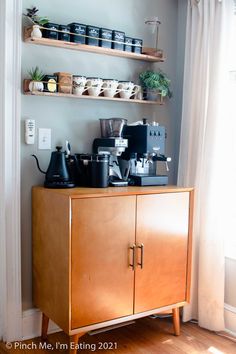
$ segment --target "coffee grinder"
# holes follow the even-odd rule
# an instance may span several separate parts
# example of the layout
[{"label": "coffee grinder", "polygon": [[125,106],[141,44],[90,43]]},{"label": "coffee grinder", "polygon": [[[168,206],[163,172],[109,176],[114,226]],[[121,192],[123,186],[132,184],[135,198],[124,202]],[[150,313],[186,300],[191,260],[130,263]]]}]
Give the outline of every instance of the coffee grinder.
[{"label": "coffee grinder", "polygon": [[123,135],[125,139],[128,139],[128,147],[122,155],[121,157],[122,161],[122,168],[125,170],[130,169],[129,178],[129,184],[132,185],[144,186],[153,185],[168,185],[168,176],[158,174],[158,162],[163,161],[166,163],[166,170],[169,171],[167,163],[171,161],[171,158],[165,156],[165,146],[166,134],[165,127],[160,126],[156,123],[149,125],[144,118],[142,124],[136,125],[125,125],[123,131]]},{"label": "coffee grinder", "polygon": [[119,163],[119,158],[125,151],[128,146],[128,140],[124,138],[122,134],[124,126],[127,124],[127,120],[122,118],[113,118],[109,119],[100,119],[101,134],[101,138],[96,138],[93,142],[93,153],[98,154],[109,154],[109,177],[110,185],[115,186],[128,186],[128,171],[123,177],[122,175]]}]

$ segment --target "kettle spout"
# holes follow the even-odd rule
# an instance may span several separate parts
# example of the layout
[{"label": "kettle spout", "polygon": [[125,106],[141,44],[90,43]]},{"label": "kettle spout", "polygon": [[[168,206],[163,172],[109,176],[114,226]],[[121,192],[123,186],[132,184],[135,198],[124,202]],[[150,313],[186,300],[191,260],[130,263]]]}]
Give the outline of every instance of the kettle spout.
[{"label": "kettle spout", "polygon": [[33,154],[34,155],[30,155],[35,158],[37,166],[38,169],[41,173],[46,174],[46,172],[42,171],[39,165],[39,162],[37,156]]}]

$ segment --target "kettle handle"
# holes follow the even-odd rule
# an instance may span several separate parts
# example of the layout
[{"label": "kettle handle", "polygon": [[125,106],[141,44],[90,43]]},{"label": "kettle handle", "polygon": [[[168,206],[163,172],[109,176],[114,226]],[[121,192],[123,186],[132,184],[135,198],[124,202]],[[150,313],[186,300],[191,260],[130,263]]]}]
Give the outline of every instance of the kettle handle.
[{"label": "kettle handle", "polygon": [[35,158],[36,162],[38,168],[41,173],[46,174],[46,172],[42,171],[39,165],[39,163],[38,159],[36,155],[32,154],[31,156]]}]

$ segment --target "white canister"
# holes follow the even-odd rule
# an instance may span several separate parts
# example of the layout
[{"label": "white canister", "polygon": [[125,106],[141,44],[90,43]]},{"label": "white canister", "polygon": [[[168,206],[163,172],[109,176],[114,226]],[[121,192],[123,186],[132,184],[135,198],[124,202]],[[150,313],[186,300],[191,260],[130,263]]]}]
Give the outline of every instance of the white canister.
[{"label": "white canister", "polygon": [[91,77],[89,78],[87,78],[87,83],[86,83],[88,91],[88,94],[91,96],[99,96],[100,93],[104,91],[102,90],[103,80],[101,78],[97,78]]},{"label": "white canister", "polygon": [[44,88],[44,86],[43,82],[37,81],[30,81],[29,86],[30,93],[31,92],[35,92],[35,91],[39,92],[43,92]]},{"label": "white canister", "polygon": [[76,95],[80,96],[81,95],[84,93],[87,80],[88,79],[84,76],[78,75],[73,75],[73,94]]},{"label": "white canister", "polygon": [[32,38],[42,38],[42,32],[39,25],[33,25],[31,35]]},{"label": "white canister", "polygon": [[103,79],[103,83],[102,87],[104,90],[104,96],[106,97],[110,97],[110,98],[114,97],[117,92],[118,84],[118,80],[112,79]]},{"label": "white canister", "polygon": [[131,97],[131,96],[135,95],[135,91],[138,85],[136,85],[131,81],[119,81],[118,90],[119,90],[119,94],[120,98],[126,99],[130,99]]}]

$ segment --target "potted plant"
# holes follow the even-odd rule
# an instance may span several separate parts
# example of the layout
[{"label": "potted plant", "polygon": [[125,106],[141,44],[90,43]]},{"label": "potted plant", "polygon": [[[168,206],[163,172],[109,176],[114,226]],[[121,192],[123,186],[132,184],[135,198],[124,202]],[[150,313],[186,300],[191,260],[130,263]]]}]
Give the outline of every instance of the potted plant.
[{"label": "potted plant", "polygon": [[160,70],[156,72],[148,70],[143,72],[139,74],[140,82],[145,94],[144,96],[147,100],[151,100],[154,101],[158,100],[158,96],[161,96],[161,98],[167,97],[171,98],[172,97],[172,93],[170,90],[170,81],[169,79],[164,72],[160,71]]},{"label": "potted plant", "polygon": [[36,91],[42,92],[44,88],[44,85],[42,81],[44,77],[44,76],[43,72],[39,70],[38,66],[35,66],[37,67],[31,69],[29,72],[30,78],[31,80],[29,84],[29,89],[31,92]]},{"label": "potted plant", "polygon": [[31,37],[40,38],[42,38],[42,32],[40,28],[49,22],[49,19],[46,17],[42,17],[37,14],[39,10],[35,7],[34,7],[30,9],[27,9],[27,13],[25,14],[24,14],[33,24],[33,29],[31,33]]}]

